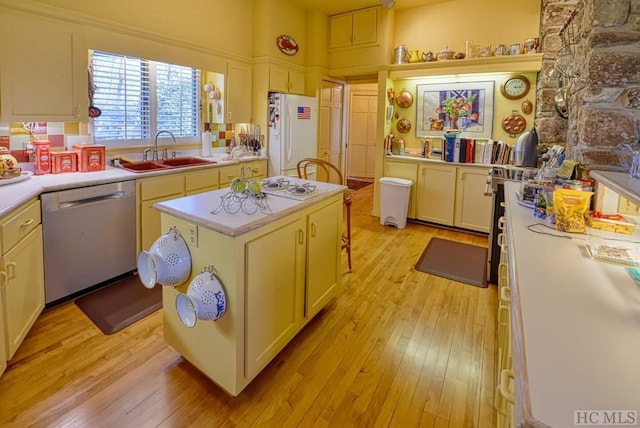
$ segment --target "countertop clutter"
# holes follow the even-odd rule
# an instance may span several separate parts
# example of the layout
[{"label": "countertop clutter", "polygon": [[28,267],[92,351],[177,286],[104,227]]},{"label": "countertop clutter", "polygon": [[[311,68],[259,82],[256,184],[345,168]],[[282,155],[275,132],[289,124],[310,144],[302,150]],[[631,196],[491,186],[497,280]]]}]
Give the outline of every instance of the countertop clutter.
[{"label": "countertop clutter", "polygon": [[193,170],[201,168],[211,168],[264,158],[257,157],[232,160],[226,160],[227,154],[223,155],[215,155],[211,158],[206,158],[217,162],[213,164],[208,164],[182,168],[178,170],[158,170],[142,173],[136,173],[115,167],[106,166],[105,170],[89,172],[76,172],[60,174],[31,175],[28,179],[6,185],[0,186],[0,217],[31,198],[36,197],[45,192],[63,190],[78,187],[89,186],[114,182],[132,180],[149,176],[169,174],[181,171]]},{"label": "countertop clutter", "polygon": [[[640,408],[638,357],[640,353],[640,289],[621,265],[591,260],[586,251],[587,235],[565,233],[534,224],[539,223],[529,207],[521,205],[516,194],[521,184],[508,181],[505,186],[509,282],[511,291],[513,364],[515,376],[515,426],[546,426],[561,427],[574,426],[579,411],[627,411],[638,412]],[[587,233],[613,239],[640,241],[640,233],[637,229],[632,235],[616,234],[587,228]],[[623,179],[618,173],[599,173],[591,175],[610,184]],[[617,188],[629,194],[637,183],[621,183]]]}]

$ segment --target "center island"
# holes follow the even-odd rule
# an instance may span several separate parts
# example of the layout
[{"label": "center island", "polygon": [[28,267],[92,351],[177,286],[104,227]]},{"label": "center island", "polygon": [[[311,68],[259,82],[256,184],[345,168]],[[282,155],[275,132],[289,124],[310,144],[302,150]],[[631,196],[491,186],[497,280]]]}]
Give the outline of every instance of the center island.
[{"label": "center island", "polygon": [[[161,213],[162,231],[176,227],[187,243],[192,262],[189,280],[176,288],[163,286],[164,330],[165,341],[185,358],[230,395],[237,396],[303,327],[335,296],[341,281],[341,250],[344,186],[289,177],[273,177],[268,180],[286,180],[291,185],[311,184],[313,192],[301,195],[283,190],[269,191],[265,185],[265,195],[260,201],[269,209],[258,209],[252,213],[254,206],[248,205],[234,213],[219,208],[221,203],[231,193],[229,188],[208,192],[157,203],[153,207]],[[191,280],[206,268],[214,269],[224,291],[226,299],[226,313],[216,320],[198,320],[191,329],[183,323],[176,310],[176,299],[180,293],[185,293]]]}]

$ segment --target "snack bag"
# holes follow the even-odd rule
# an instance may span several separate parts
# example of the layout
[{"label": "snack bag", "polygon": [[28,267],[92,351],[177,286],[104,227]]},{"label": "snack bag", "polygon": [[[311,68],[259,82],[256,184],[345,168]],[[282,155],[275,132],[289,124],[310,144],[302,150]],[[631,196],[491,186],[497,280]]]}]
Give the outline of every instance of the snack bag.
[{"label": "snack bag", "polygon": [[590,205],[590,199],[594,192],[583,191],[568,189],[556,189],[553,193],[553,204],[556,221],[556,229],[560,231],[575,233],[585,233],[586,229],[584,215],[588,210]]}]

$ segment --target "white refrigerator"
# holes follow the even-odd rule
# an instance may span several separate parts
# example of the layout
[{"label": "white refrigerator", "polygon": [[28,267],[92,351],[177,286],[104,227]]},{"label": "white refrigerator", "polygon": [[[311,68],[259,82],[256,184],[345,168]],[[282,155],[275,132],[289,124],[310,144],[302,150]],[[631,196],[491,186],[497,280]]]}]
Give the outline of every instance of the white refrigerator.
[{"label": "white refrigerator", "polygon": [[269,93],[268,141],[268,175],[297,176],[296,164],[303,158],[317,158],[317,137],[318,111],[317,98],[311,97],[278,93]]}]

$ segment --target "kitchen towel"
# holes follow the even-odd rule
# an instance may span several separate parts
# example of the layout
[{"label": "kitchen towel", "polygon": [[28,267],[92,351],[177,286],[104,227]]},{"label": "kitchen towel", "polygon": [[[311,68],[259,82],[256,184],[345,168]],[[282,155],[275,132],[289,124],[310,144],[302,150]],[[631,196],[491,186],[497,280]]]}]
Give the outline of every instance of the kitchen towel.
[{"label": "kitchen towel", "polygon": [[472,245],[438,238],[431,238],[426,248],[415,265],[415,269],[419,271],[480,287],[487,287],[487,256],[488,252],[487,248]]}]

